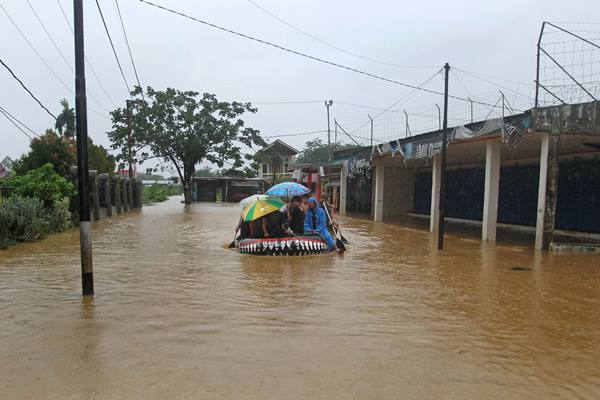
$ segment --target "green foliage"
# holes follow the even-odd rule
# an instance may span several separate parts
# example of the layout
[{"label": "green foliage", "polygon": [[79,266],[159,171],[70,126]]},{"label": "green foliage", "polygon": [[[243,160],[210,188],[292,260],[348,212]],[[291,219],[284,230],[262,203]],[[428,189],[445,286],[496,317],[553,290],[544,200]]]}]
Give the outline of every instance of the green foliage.
[{"label": "green foliage", "polygon": [[[47,130],[45,134],[32,140],[30,146],[30,151],[19,160],[15,164],[14,168],[17,175],[23,175],[32,170],[41,167],[46,164],[50,163],[58,174],[66,177],[70,175],[70,167],[76,164],[76,142],[73,138],[59,135],[53,130]],[[115,162],[114,158],[103,146],[94,144],[92,140],[88,137],[88,159],[89,169],[94,170],[98,170],[98,173],[113,173],[115,170]]]},{"label": "green foliage", "polygon": [[104,173],[113,174],[115,170],[115,157],[109,154],[107,150],[103,146],[94,144],[92,140],[88,138],[88,166],[90,170],[97,170],[98,174]]},{"label": "green foliage", "polygon": [[[184,186],[186,203],[191,202],[191,192],[190,183],[198,163],[208,161],[222,168],[226,162],[234,168],[240,168],[253,157],[241,154],[241,146],[251,147],[255,145],[263,146],[264,142],[256,129],[246,127],[244,121],[239,117],[248,112],[253,114],[257,111],[250,103],[228,102],[219,101],[214,94],[205,93],[200,97],[199,93],[168,88],[164,91],[157,91],[148,86],[145,99],[139,98],[129,101],[127,109],[118,109],[112,112],[113,128],[109,135],[113,148],[121,151],[120,159],[127,159],[130,147],[135,162],[142,162],[151,158],[158,158],[174,165]],[[142,93],[142,89],[138,87],[131,95],[136,96]]]},{"label": "green foliage", "polygon": [[26,175],[13,177],[9,179],[9,185],[13,187],[15,194],[25,197],[30,197],[40,199],[44,205],[50,207],[56,202],[75,194],[73,184],[55,172],[52,165],[48,163],[39,168],[29,171]]},{"label": "green foliage", "polygon": [[56,119],[55,127],[58,131],[60,135],[63,135],[68,138],[72,138],[75,136],[76,126],[75,112],[74,108],[70,108],[68,103],[66,99],[61,99],[60,104],[62,105],[63,109]]},{"label": "green foliage", "polygon": [[45,217],[46,211],[42,202],[39,199],[14,196],[0,204],[0,235],[0,247],[4,247],[13,241],[25,241],[38,240],[46,236],[49,231],[49,224]]},{"label": "green foliage", "polygon": [[67,137],[58,135],[54,130],[48,129],[45,134],[32,140],[30,144],[30,149],[29,153],[23,156],[16,163],[14,169],[17,175],[24,175],[29,171],[43,166],[44,165],[50,163],[58,174],[62,176],[68,176],[70,173],[70,167],[76,163],[76,144],[74,139]]},{"label": "green foliage", "polygon": [[198,169],[194,174],[195,177],[215,177],[222,176],[222,174],[220,170],[213,170],[209,167],[205,167]]},{"label": "green foliage", "polygon": [[51,208],[47,210],[47,214],[44,216],[47,221],[50,232],[60,232],[64,231],[72,226],[72,215],[69,209],[69,199],[65,197],[65,198],[55,201]]},{"label": "green foliage", "polygon": [[182,195],[182,189],[180,185],[167,185],[155,184],[150,186],[143,186],[143,204],[146,205],[165,201],[171,196],[178,195]]},{"label": "green foliage", "polygon": [[[321,138],[316,138],[316,139],[307,141],[305,147],[299,154],[297,158],[297,163],[316,164],[322,164],[328,162],[328,145],[322,142]],[[339,144],[331,144],[332,152],[337,150],[341,150],[345,149],[358,147],[359,146],[346,144],[346,145],[337,143]]]}]

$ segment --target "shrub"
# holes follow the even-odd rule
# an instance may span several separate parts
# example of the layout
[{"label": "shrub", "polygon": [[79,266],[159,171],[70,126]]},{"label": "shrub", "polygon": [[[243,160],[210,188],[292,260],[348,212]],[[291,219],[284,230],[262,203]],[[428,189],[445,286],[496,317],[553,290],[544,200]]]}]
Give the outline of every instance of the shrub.
[{"label": "shrub", "polygon": [[52,207],[56,201],[62,201],[65,197],[69,197],[75,194],[74,185],[70,182],[55,172],[52,165],[48,163],[43,166],[30,171],[25,176],[16,176],[9,179],[9,184],[14,187],[14,194],[26,197],[34,197],[40,199],[46,207]]},{"label": "shrub", "polygon": [[46,236],[49,231],[49,224],[45,217],[45,210],[42,201],[38,199],[14,196],[0,204],[0,240],[4,246],[11,241],[25,241],[38,240]]},{"label": "shrub", "polygon": [[45,218],[47,220],[49,229],[52,232],[61,232],[71,227],[72,225],[72,217],[71,213],[69,209],[69,203],[70,203],[68,198],[63,198],[63,199],[55,201],[52,207],[48,209]]},{"label": "shrub", "polygon": [[175,195],[181,195],[182,191],[181,186],[177,185],[171,185],[153,184],[152,186],[143,186],[143,204],[146,205],[159,202],[162,202],[168,199],[168,197]]}]

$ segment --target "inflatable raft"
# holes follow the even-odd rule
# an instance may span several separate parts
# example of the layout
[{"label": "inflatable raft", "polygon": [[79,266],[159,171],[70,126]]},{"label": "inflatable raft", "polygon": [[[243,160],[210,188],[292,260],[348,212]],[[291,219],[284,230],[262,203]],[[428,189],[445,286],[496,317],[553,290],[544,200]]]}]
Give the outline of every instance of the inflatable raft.
[{"label": "inflatable raft", "polygon": [[272,238],[256,239],[244,239],[239,241],[237,246],[240,253],[244,253],[256,255],[304,255],[325,253],[329,252],[326,242],[318,236],[295,236],[291,237]]}]

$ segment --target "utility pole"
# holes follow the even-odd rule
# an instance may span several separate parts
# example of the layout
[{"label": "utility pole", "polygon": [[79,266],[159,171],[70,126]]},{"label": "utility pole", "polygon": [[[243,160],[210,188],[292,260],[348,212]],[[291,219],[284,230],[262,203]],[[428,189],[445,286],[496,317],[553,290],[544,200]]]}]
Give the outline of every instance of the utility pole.
[{"label": "utility pole", "polygon": [[446,200],[446,174],[447,140],[447,123],[448,101],[448,80],[450,68],[449,63],[444,64],[445,76],[444,101],[443,124],[442,140],[441,163],[440,190],[439,203],[439,210],[438,249],[442,251],[443,247],[445,226]]},{"label": "utility pole", "polygon": [[328,160],[330,164],[332,161],[332,151],[331,142],[330,117],[329,108],[333,103],[332,99],[324,102],[327,109],[327,117],[328,145]]},{"label": "utility pole", "polygon": [[370,120],[370,145],[372,148],[373,144],[373,119],[368,113],[368,116]]},{"label": "utility pole", "polygon": [[93,276],[92,243],[90,220],[89,176],[87,148],[88,137],[87,128],[87,114],[84,53],[84,37],[83,0],[74,0],[74,20],[75,66],[76,73],[75,82],[76,97],[75,101],[76,117],[77,159],[78,189],[80,232],[80,245],[82,280],[82,294],[87,297],[94,294]]}]

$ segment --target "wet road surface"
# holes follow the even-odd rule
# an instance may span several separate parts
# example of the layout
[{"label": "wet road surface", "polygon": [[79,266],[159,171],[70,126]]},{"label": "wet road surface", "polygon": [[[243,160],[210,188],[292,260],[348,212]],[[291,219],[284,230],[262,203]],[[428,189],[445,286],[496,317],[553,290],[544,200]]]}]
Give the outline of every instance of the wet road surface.
[{"label": "wet road surface", "polygon": [[259,257],[239,254],[224,247],[231,241],[239,209],[227,204],[195,204],[187,209],[176,199],[103,221],[93,225],[96,296],[92,301],[81,300],[78,237],[76,229],[39,242],[19,245],[0,252],[0,399],[126,399],[396,399],[400,398],[509,399],[600,398],[600,256],[596,254],[541,254],[527,246],[491,245],[450,233],[443,252],[438,254],[434,236],[423,230],[348,218],[343,221],[344,234],[351,244],[345,256],[327,255],[303,257]]}]

